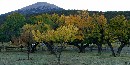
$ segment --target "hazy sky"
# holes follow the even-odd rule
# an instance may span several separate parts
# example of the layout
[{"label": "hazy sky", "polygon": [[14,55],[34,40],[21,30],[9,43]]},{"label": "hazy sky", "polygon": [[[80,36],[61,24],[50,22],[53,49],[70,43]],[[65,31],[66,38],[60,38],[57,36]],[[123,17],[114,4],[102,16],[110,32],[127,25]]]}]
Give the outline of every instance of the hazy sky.
[{"label": "hazy sky", "polygon": [[130,11],[130,0],[0,0],[0,14],[2,14],[12,11],[22,8],[35,3],[38,2],[47,2],[53,4],[54,4],[65,9],[80,9],[80,10],[82,9],[87,10],[87,8],[90,12],[92,9],[92,11],[96,10],[97,11]]}]

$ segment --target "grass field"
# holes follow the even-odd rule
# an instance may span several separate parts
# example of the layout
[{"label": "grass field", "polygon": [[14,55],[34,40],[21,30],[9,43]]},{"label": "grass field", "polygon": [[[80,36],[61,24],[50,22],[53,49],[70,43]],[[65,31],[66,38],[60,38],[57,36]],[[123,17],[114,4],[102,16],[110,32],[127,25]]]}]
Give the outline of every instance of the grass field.
[{"label": "grass field", "polygon": [[[97,56],[97,52],[89,52],[91,51],[84,53],[77,53],[77,51],[64,51],[62,52],[61,61],[61,65],[130,65],[130,55],[128,54],[121,54],[121,56],[119,57],[114,57],[110,56],[110,51],[108,54],[107,52],[101,53],[103,54],[99,56],[98,54]],[[50,54],[46,51],[42,51],[42,52],[31,53],[30,56],[30,60],[27,60],[27,53],[23,52],[0,52],[0,65],[57,65],[57,59],[54,55]]]}]

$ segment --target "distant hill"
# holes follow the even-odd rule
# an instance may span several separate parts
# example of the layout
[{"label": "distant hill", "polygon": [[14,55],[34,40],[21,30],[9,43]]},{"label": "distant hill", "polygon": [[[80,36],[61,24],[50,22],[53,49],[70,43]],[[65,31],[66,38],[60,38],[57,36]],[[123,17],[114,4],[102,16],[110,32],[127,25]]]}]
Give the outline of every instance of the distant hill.
[{"label": "distant hill", "polygon": [[[17,12],[25,15],[32,14],[42,13],[52,11],[59,11],[64,10],[64,9],[57,6],[56,5],[45,2],[39,2],[35,3],[31,5],[27,6],[17,10],[9,12],[10,13],[6,13],[6,15],[10,14],[14,12]],[[4,13],[3,15],[5,15]]]},{"label": "distant hill", "polygon": [[0,24],[5,20],[6,16],[14,12],[16,12],[20,13],[24,15],[29,15],[36,14],[45,13],[53,11],[60,11],[64,10],[64,9],[57,6],[56,5],[45,2],[38,2],[30,5],[17,10],[9,12],[5,14],[0,15]]},{"label": "distant hill", "polygon": [[30,5],[21,9],[17,10],[18,13],[25,14],[31,14],[42,13],[51,11],[55,11],[64,10],[64,9],[57,6],[53,4],[45,3],[47,2],[37,2],[37,3]]}]

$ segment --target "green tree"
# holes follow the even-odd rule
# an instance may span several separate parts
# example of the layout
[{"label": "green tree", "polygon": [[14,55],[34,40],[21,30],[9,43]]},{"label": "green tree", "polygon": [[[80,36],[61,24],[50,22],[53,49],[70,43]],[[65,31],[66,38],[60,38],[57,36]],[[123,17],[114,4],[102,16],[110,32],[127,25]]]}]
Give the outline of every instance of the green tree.
[{"label": "green tree", "polygon": [[119,15],[115,17],[110,20],[109,26],[111,31],[111,35],[115,37],[112,37],[116,40],[119,40],[121,43],[118,49],[117,54],[120,55],[122,48],[129,43],[129,22],[123,15]]},{"label": "green tree", "polygon": [[[104,15],[102,15],[94,14],[93,17],[93,21],[94,25],[93,34],[92,35],[94,36],[92,36],[94,39],[93,41],[94,43],[95,44],[98,46],[98,53],[101,54],[102,46],[103,43],[104,45],[104,39],[105,35],[104,35],[106,28],[107,24],[107,20]],[[96,41],[95,43],[94,41],[94,40]]]},{"label": "green tree", "polygon": [[[12,37],[13,37],[17,36],[16,37],[20,35],[20,27],[21,29],[24,24],[25,24],[25,20],[26,20],[24,16],[21,14],[17,13],[13,13],[9,15],[8,15],[6,19],[6,20],[2,26],[3,28],[2,27],[2,32],[4,32],[3,36],[4,35],[8,35],[4,37],[9,40],[7,41],[10,41]],[[8,37],[7,38],[7,36],[8,36]]]}]

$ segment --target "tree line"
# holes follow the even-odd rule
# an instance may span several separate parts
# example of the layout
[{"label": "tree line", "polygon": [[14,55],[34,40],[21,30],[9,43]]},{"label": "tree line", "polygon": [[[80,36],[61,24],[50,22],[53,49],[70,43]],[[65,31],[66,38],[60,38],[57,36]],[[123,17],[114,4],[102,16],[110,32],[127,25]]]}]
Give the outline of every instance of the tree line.
[{"label": "tree line", "polygon": [[[123,48],[124,47],[129,44],[130,44],[130,21],[123,15],[118,15],[114,17],[110,18],[106,18],[104,14],[102,12],[101,14],[95,13],[90,13],[87,11],[76,11],[76,14],[72,14],[66,15],[62,14],[60,15],[55,13],[53,14],[45,14],[33,15],[27,18],[23,15],[18,13],[15,13],[8,15],[4,23],[0,25],[0,42],[7,42],[12,41],[15,45],[22,46],[27,46],[29,50],[31,45],[31,44],[35,44],[30,51],[30,52],[34,52],[37,45],[41,43],[44,43],[51,53],[55,53],[53,49],[54,49],[54,45],[57,44],[63,46],[66,44],[76,46],[79,50],[80,53],[84,53],[87,46],[88,48],[90,44],[94,44],[97,45],[99,55],[102,51],[102,45],[106,44],[110,47],[112,54],[114,57],[120,54]],[[114,44],[118,41],[120,42],[120,46],[118,48],[117,53],[113,48],[113,44]]]}]

